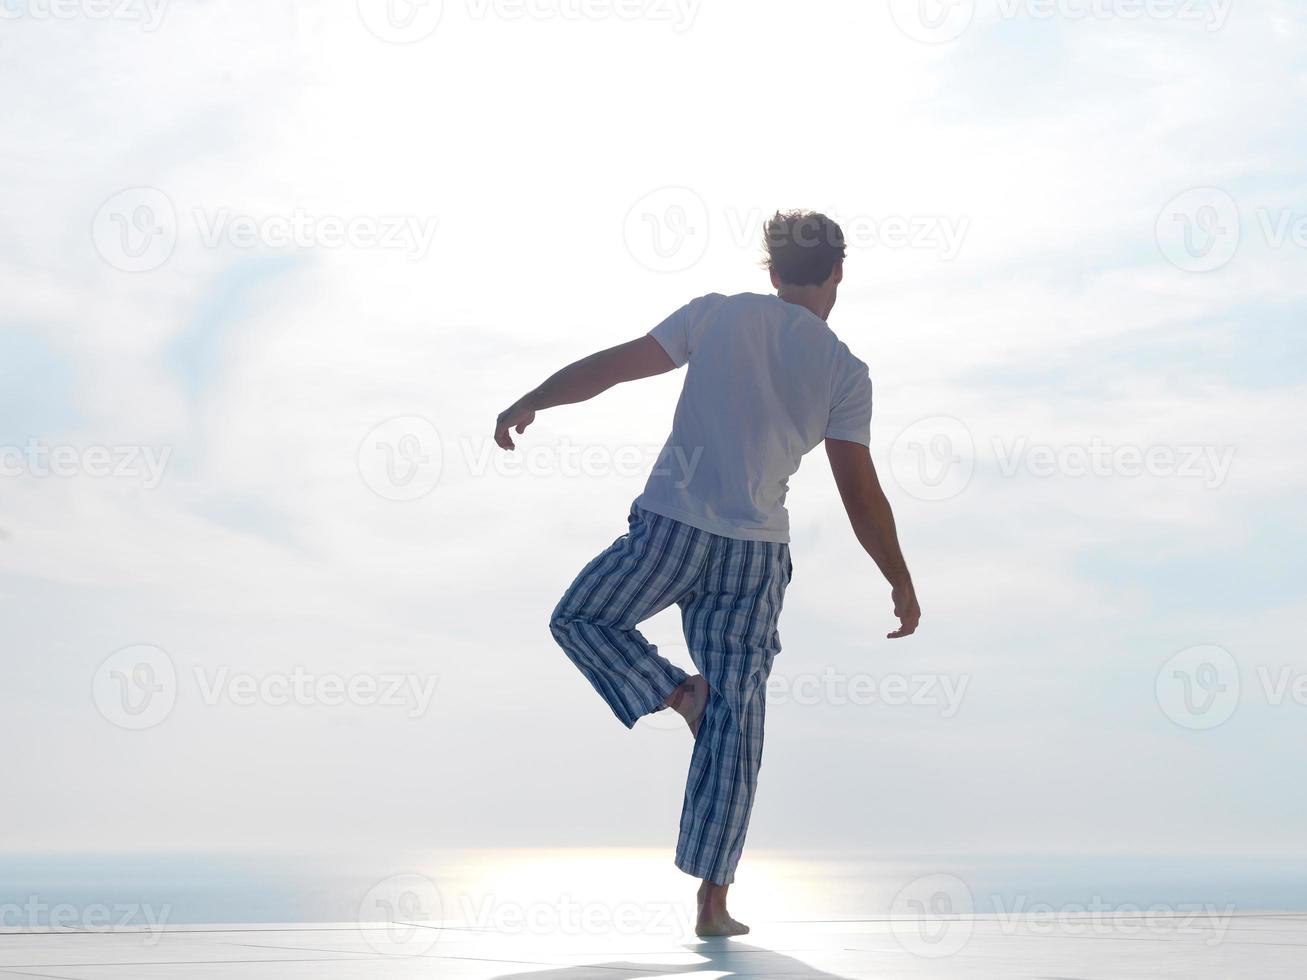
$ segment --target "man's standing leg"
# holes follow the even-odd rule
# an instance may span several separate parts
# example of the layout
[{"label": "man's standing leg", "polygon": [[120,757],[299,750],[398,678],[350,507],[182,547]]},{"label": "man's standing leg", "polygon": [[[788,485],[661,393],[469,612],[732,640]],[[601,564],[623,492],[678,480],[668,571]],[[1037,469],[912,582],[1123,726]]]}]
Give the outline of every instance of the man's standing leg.
[{"label": "man's standing leg", "polygon": [[791,570],[788,545],[713,537],[711,554],[696,592],[682,603],[683,625],[692,657],[707,679],[711,693],[692,755],[675,862],[684,871],[702,879],[700,934],[748,931],[725,914],[725,887],[731,883],[742,852],[753,805],[762,756],[767,677],[780,646],[777,624]]},{"label": "man's standing leg", "polygon": [[664,659],[636,628],[639,623],[682,599],[693,586],[705,561],[712,535],[689,525],[632,507],[628,532],[586,566],[564,595],[551,616],[550,631],[564,651],[628,729],[642,716],[663,707],[667,698],[688,678],[686,672]]}]

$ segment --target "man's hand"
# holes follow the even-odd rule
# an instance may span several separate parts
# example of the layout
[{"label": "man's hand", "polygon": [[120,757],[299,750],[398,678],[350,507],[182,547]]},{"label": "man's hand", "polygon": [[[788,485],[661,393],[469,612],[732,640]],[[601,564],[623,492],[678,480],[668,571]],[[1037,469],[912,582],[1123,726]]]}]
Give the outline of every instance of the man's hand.
[{"label": "man's hand", "polygon": [[496,443],[503,449],[511,451],[515,449],[515,445],[510,434],[510,430],[520,434],[535,420],[536,411],[523,406],[519,402],[503,412],[498,416],[494,438]]},{"label": "man's hand", "polygon": [[915,632],[921,617],[921,611],[911,579],[906,584],[896,587],[892,591],[892,597],[894,605],[894,614],[900,621],[900,628],[888,634],[888,638],[893,639],[908,636]]}]

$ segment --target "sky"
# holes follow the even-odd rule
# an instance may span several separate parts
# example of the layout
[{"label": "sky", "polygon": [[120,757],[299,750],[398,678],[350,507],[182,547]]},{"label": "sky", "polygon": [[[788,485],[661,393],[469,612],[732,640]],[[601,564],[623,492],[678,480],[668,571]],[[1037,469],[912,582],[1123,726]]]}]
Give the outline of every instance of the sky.
[{"label": "sky", "polygon": [[[34,851],[249,851],[672,845],[689,754],[689,736],[663,714],[625,732],[549,637],[548,613],[581,566],[616,537],[670,424],[679,372],[543,414],[510,460],[490,444],[496,413],[565,362],[637,336],[702,293],[766,292],[760,224],[776,208],[822,209],[844,223],[851,247],[832,327],[870,367],[875,389],[873,448],[925,612],[918,635],[892,643],[889,591],[851,535],[820,451],[790,481],[795,576],[786,600],[751,847],[856,849],[884,856],[1003,853],[1301,855],[1307,795],[1299,775],[1306,708],[1304,467],[1307,12],[1286,0],[810,3],[728,0],[499,0],[60,4],[13,0],[0,23],[6,151],[0,159],[0,592],[6,684],[0,686],[8,846]],[[689,664],[673,611],[645,628],[666,656]]]}]

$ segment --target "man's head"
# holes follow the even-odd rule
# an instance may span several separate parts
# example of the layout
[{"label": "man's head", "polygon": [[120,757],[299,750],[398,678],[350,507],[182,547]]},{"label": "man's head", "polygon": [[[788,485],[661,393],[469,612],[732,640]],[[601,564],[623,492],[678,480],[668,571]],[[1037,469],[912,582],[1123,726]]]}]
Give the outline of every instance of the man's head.
[{"label": "man's head", "polygon": [[846,252],[844,236],[839,225],[823,214],[803,211],[776,212],[765,226],[766,266],[770,271],[772,283],[783,298],[807,307],[823,319],[828,317],[835,304],[838,288],[843,276],[843,262]]}]

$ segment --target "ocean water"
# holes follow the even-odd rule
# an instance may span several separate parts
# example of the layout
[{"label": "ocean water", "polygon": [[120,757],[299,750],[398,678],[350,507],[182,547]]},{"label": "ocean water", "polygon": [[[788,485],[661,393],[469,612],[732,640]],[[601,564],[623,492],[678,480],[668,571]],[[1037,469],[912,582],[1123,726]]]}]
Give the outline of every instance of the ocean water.
[{"label": "ocean water", "polygon": [[[446,850],[396,856],[251,854],[0,854],[0,929],[148,928],[159,925],[255,923],[349,923],[393,918],[456,923],[484,929],[552,931],[611,929],[643,930],[685,916],[697,883],[674,868],[667,850],[607,849]],[[1201,910],[1224,914],[1307,910],[1307,859],[1215,859],[1203,857],[1079,857],[1037,856],[900,858],[763,852],[745,854],[731,898],[736,914],[771,921],[832,921],[882,918],[946,899],[949,910],[983,916],[1066,913],[1097,909],[1107,915],[1147,910],[1179,915]]]}]

